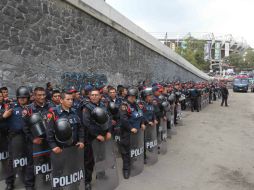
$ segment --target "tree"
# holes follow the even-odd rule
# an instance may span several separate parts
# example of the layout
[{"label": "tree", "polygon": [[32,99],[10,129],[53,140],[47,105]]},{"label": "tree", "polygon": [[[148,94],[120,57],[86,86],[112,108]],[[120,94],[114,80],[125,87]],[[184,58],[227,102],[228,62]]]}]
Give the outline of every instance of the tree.
[{"label": "tree", "polygon": [[252,48],[249,48],[244,52],[240,54],[241,53],[232,53],[228,56],[230,57],[225,58],[224,61],[225,62],[229,63],[231,66],[235,66],[237,70],[253,69],[254,67],[254,52]]},{"label": "tree", "polygon": [[196,38],[190,37],[186,39],[185,38],[184,46],[180,46],[176,48],[176,52],[183,57],[192,64],[201,70],[209,71],[209,63],[204,60],[204,49],[205,41],[194,39]]}]

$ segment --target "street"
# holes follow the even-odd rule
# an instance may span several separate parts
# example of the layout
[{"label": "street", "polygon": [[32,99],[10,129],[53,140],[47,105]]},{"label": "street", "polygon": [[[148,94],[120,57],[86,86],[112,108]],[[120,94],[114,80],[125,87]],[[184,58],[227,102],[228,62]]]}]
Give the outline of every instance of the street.
[{"label": "street", "polygon": [[155,190],[153,189],[162,190],[254,190],[254,130],[253,126],[254,118],[254,108],[253,93],[234,93],[230,90],[229,107],[220,107],[220,100],[213,103],[199,113],[184,112],[183,125],[177,127],[177,135],[174,135],[169,142],[169,151],[167,155],[159,157],[159,162],[155,165],[151,167],[146,167],[142,174],[129,180],[122,180],[117,190]]},{"label": "street", "polygon": [[[155,190],[153,189],[162,190],[254,190],[254,130],[253,126],[254,118],[254,108],[253,93],[234,93],[230,90],[229,107],[220,107],[220,100],[213,103],[198,113],[197,112],[191,113],[190,111],[184,112],[184,117],[175,130],[178,133],[169,140],[169,150],[167,154],[163,156],[159,155],[159,161],[155,166],[146,167],[143,173],[135,177],[128,180],[123,180],[120,172],[121,180],[118,190]],[[4,189],[4,184],[0,183],[0,189]]]}]

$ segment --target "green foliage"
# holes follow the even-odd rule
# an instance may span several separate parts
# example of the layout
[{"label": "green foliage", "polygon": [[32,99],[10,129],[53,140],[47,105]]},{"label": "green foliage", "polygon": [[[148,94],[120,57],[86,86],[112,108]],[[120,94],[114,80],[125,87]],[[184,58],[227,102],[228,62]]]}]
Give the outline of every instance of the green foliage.
[{"label": "green foliage", "polygon": [[176,48],[176,52],[183,57],[188,61],[201,70],[209,71],[209,63],[204,60],[204,49],[205,41],[196,40],[196,39],[192,37],[188,37],[190,38],[185,39],[185,47],[178,47]]},{"label": "green foliage", "polygon": [[241,54],[239,53],[231,53],[229,57],[225,58],[225,62],[231,64],[229,65],[235,66],[238,70],[253,69],[254,67],[254,53],[253,49],[250,48]]}]

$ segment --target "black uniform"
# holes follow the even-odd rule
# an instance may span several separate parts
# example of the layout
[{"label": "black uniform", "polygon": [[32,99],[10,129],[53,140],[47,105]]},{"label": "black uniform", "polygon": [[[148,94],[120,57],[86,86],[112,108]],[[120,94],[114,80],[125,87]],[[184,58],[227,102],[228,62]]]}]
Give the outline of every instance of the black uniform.
[{"label": "black uniform", "polygon": [[225,106],[228,106],[227,102],[229,93],[227,88],[226,87],[222,87],[221,90],[222,100],[221,105],[222,107],[225,101]]},{"label": "black uniform", "polygon": [[130,141],[131,129],[134,128],[139,129],[144,121],[143,112],[137,103],[133,103],[133,104],[127,101],[127,102],[122,103],[120,106],[120,111],[121,127],[121,131],[120,135],[121,139],[120,146],[121,144],[121,153],[123,161],[123,171],[130,171],[131,160],[130,153]]},{"label": "black uniform", "polygon": [[72,129],[72,141],[73,141],[72,145],[74,145],[78,142],[84,142],[84,128],[81,123],[81,121],[76,112],[74,108],[69,109],[68,111],[63,109],[61,105],[58,105],[58,106],[49,110],[48,119],[47,138],[48,143],[51,149],[53,149],[58,146],[62,148],[66,146],[65,144],[62,144],[58,142],[55,138],[55,132],[54,128],[56,124],[55,123],[58,119],[62,118],[66,118],[69,122]]},{"label": "black uniform", "polygon": [[193,88],[192,88],[190,89],[189,90],[190,97],[191,103],[191,111],[193,112],[195,108],[199,113],[198,97],[198,93],[197,89]]},{"label": "black uniform", "polygon": [[9,147],[10,159],[10,163],[8,167],[8,176],[9,176],[6,180],[6,184],[14,184],[15,179],[15,175],[16,175],[13,169],[12,156],[16,152],[21,150],[12,150],[12,146],[10,146],[12,144],[12,140],[17,136],[21,136],[25,140],[20,143],[24,143],[25,150],[24,148],[25,153],[24,154],[27,159],[27,165],[25,166],[25,170],[24,177],[25,187],[29,188],[27,187],[33,188],[35,179],[34,175],[33,154],[32,142],[30,138],[24,132],[27,125],[24,118],[23,119],[23,114],[26,113],[26,108],[21,106],[17,104],[16,104],[12,106],[13,111],[11,116],[7,119],[6,120],[7,126],[8,124],[9,133],[8,137],[9,137]]},{"label": "black uniform", "polygon": [[[28,122],[29,117],[34,113],[40,113],[42,116],[45,122],[46,120],[47,122],[47,116],[49,109],[54,107],[54,106],[51,102],[47,102],[42,106],[37,105],[36,102],[34,102],[30,104],[26,107],[26,113],[23,115],[26,120],[24,121]],[[30,127],[32,126],[26,125],[25,124],[24,131],[30,140],[33,141],[34,137],[31,132]]]},{"label": "black uniform", "polygon": [[84,156],[85,174],[85,182],[89,184],[92,180],[92,175],[95,163],[94,160],[92,145],[92,141],[97,138],[96,137],[100,135],[105,136],[107,132],[111,132],[111,127],[107,130],[101,130],[100,124],[99,126],[92,117],[91,114],[93,110],[97,107],[103,108],[106,112],[107,110],[107,109],[103,103],[99,101],[98,105],[95,104],[91,102],[85,101],[81,107],[82,111],[82,124],[84,125],[85,131],[85,146],[84,151],[85,155]]},{"label": "black uniform", "polygon": [[175,89],[174,92],[175,96],[175,100],[174,115],[174,124],[177,124],[177,110],[178,104],[181,102],[179,100],[181,96],[181,94],[180,90]]}]

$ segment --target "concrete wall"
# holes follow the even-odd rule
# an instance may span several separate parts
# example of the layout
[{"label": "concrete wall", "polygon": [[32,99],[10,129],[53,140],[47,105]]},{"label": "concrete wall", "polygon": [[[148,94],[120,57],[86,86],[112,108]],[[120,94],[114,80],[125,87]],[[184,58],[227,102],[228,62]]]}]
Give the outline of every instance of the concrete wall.
[{"label": "concrete wall", "polygon": [[105,74],[107,76],[109,83],[116,84],[122,83],[134,84],[138,81],[147,78],[154,80],[171,80],[175,79],[188,80],[205,80],[209,77],[204,74],[191,65],[185,60],[174,53],[168,48],[150,36],[141,29],[107,5],[102,1],[89,0],[84,3],[78,0],[0,0],[0,86],[6,85],[13,89],[20,85],[25,84],[34,86],[51,81],[54,83],[61,83],[61,76],[66,72],[80,72]]}]

